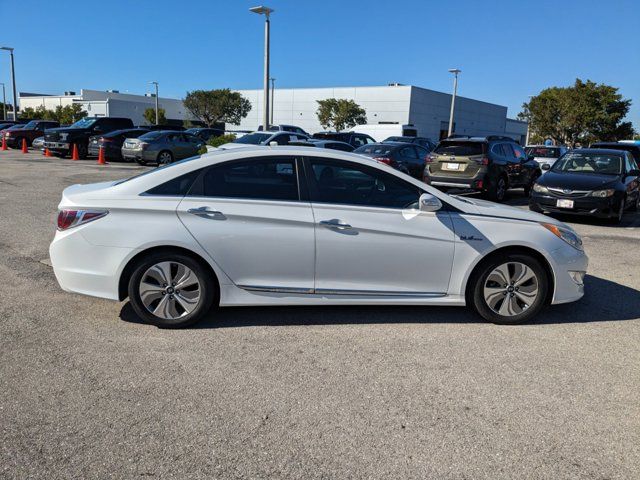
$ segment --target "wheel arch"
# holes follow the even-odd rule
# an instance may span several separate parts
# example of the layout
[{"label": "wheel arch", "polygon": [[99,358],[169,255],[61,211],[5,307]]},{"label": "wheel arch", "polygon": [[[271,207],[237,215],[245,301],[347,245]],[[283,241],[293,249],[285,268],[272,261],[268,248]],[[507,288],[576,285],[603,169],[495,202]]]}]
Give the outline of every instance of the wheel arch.
[{"label": "wheel arch", "polygon": [[186,248],[177,246],[155,246],[146,249],[139,252],[130,259],[125,266],[120,276],[118,286],[118,297],[121,302],[128,297],[128,287],[129,281],[137,263],[143,258],[154,253],[179,253],[190,257],[201,264],[212,276],[216,290],[216,298],[220,299],[220,282],[216,273],[208,261],[205,260],[202,256],[195,252]]},{"label": "wheel arch", "polygon": [[471,270],[465,281],[464,294],[465,292],[465,301],[467,305],[471,305],[472,285],[472,280],[479,270],[488,262],[498,256],[508,254],[527,254],[539,261],[545,270],[549,283],[549,287],[545,301],[547,305],[551,303],[555,293],[555,273],[550,262],[541,252],[531,247],[518,245],[514,246],[504,246],[491,251],[481,258]]}]

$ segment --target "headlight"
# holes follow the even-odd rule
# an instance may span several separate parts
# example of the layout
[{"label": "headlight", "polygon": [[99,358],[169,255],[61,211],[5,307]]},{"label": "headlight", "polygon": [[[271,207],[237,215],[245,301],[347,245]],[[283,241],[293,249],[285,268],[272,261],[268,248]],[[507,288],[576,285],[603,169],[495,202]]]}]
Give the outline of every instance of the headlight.
[{"label": "headlight", "polygon": [[600,190],[592,191],[590,194],[591,196],[596,197],[604,198],[613,196],[615,194],[615,190],[613,189],[607,189],[605,190]]},{"label": "headlight", "polygon": [[541,223],[541,225],[559,238],[578,250],[583,251],[583,246],[581,238],[575,233],[570,229],[547,223]]},{"label": "headlight", "polygon": [[548,188],[543,186],[536,183],[533,187],[533,191],[539,193],[547,193],[549,192]]}]

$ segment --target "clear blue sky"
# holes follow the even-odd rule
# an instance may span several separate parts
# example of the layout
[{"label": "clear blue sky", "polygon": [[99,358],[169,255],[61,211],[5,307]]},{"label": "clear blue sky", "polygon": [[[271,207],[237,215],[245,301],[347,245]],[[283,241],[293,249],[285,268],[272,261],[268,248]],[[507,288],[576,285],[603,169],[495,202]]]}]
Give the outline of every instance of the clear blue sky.
[{"label": "clear blue sky", "polygon": [[[277,11],[272,16],[272,74],[276,79],[276,87],[301,87],[383,85],[393,81],[449,92],[452,84],[447,68],[461,67],[459,94],[507,106],[511,117],[517,115],[524,100],[548,86],[569,85],[578,77],[617,86],[625,97],[634,101],[629,117],[640,131],[640,0],[474,0],[442,1],[264,0]],[[18,91],[53,93],[82,89],[117,89],[134,93],[149,92],[149,80],[159,80],[161,96],[183,97],[187,90],[215,88],[262,88],[263,19],[247,10],[259,1],[223,0],[164,1],[140,0],[79,1],[25,0],[16,6],[16,14],[3,23],[0,43],[15,47]],[[0,81],[9,84],[8,57],[0,58]],[[0,0],[5,13],[9,11],[9,0]]]}]

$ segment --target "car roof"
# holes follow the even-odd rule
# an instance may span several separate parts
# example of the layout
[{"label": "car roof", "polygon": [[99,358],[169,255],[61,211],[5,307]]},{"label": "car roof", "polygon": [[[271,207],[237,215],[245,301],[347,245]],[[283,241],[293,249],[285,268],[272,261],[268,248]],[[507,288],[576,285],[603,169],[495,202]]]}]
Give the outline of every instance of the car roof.
[{"label": "car roof", "polygon": [[607,142],[593,142],[591,149],[594,145],[596,148],[607,147],[616,147],[612,149],[619,150],[635,150],[640,149],[640,145],[631,143]]}]

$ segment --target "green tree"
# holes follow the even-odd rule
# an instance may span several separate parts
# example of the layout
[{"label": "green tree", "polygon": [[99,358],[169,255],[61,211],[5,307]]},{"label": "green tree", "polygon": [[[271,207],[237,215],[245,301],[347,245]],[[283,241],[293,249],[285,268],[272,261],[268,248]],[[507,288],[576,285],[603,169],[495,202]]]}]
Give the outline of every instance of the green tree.
[{"label": "green tree", "polygon": [[617,88],[607,85],[576,79],[574,85],[567,87],[553,87],[545,89],[527,103],[523,104],[523,111],[517,116],[529,122],[532,139],[552,138],[556,143],[574,146],[578,143],[587,144],[597,141],[613,141],[632,137],[634,132],[631,122],[623,121],[630,108],[631,100],[625,99],[618,92]]},{"label": "green tree", "polygon": [[226,134],[219,136],[215,137],[211,137],[208,141],[207,144],[214,147],[218,147],[226,143],[230,143],[233,142],[236,138],[236,136],[232,134]]},{"label": "green tree", "polygon": [[328,98],[328,99],[316,101],[319,105],[317,112],[317,116],[320,123],[325,129],[334,128],[337,132],[346,128],[350,128],[356,125],[363,124],[367,122],[366,114],[365,110],[352,100]]},{"label": "green tree", "polygon": [[[143,116],[146,122],[150,125],[155,125],[155,107],[152,108],[148,108],[144,110]],[[162,108],[158,108],[158,124],[162,125],[166,124],[166,111]]]},{"label": "green tree", "polygon": [[230,123],[235,125],[239,124],[242,118],[246,117],[251,109],[251,103],[238,92],[233,92],[228,89],[219,89],[215,90],[196,90],[191,92],[187,92],[184,102],[185,108],[209,127],[219,122]]}]

